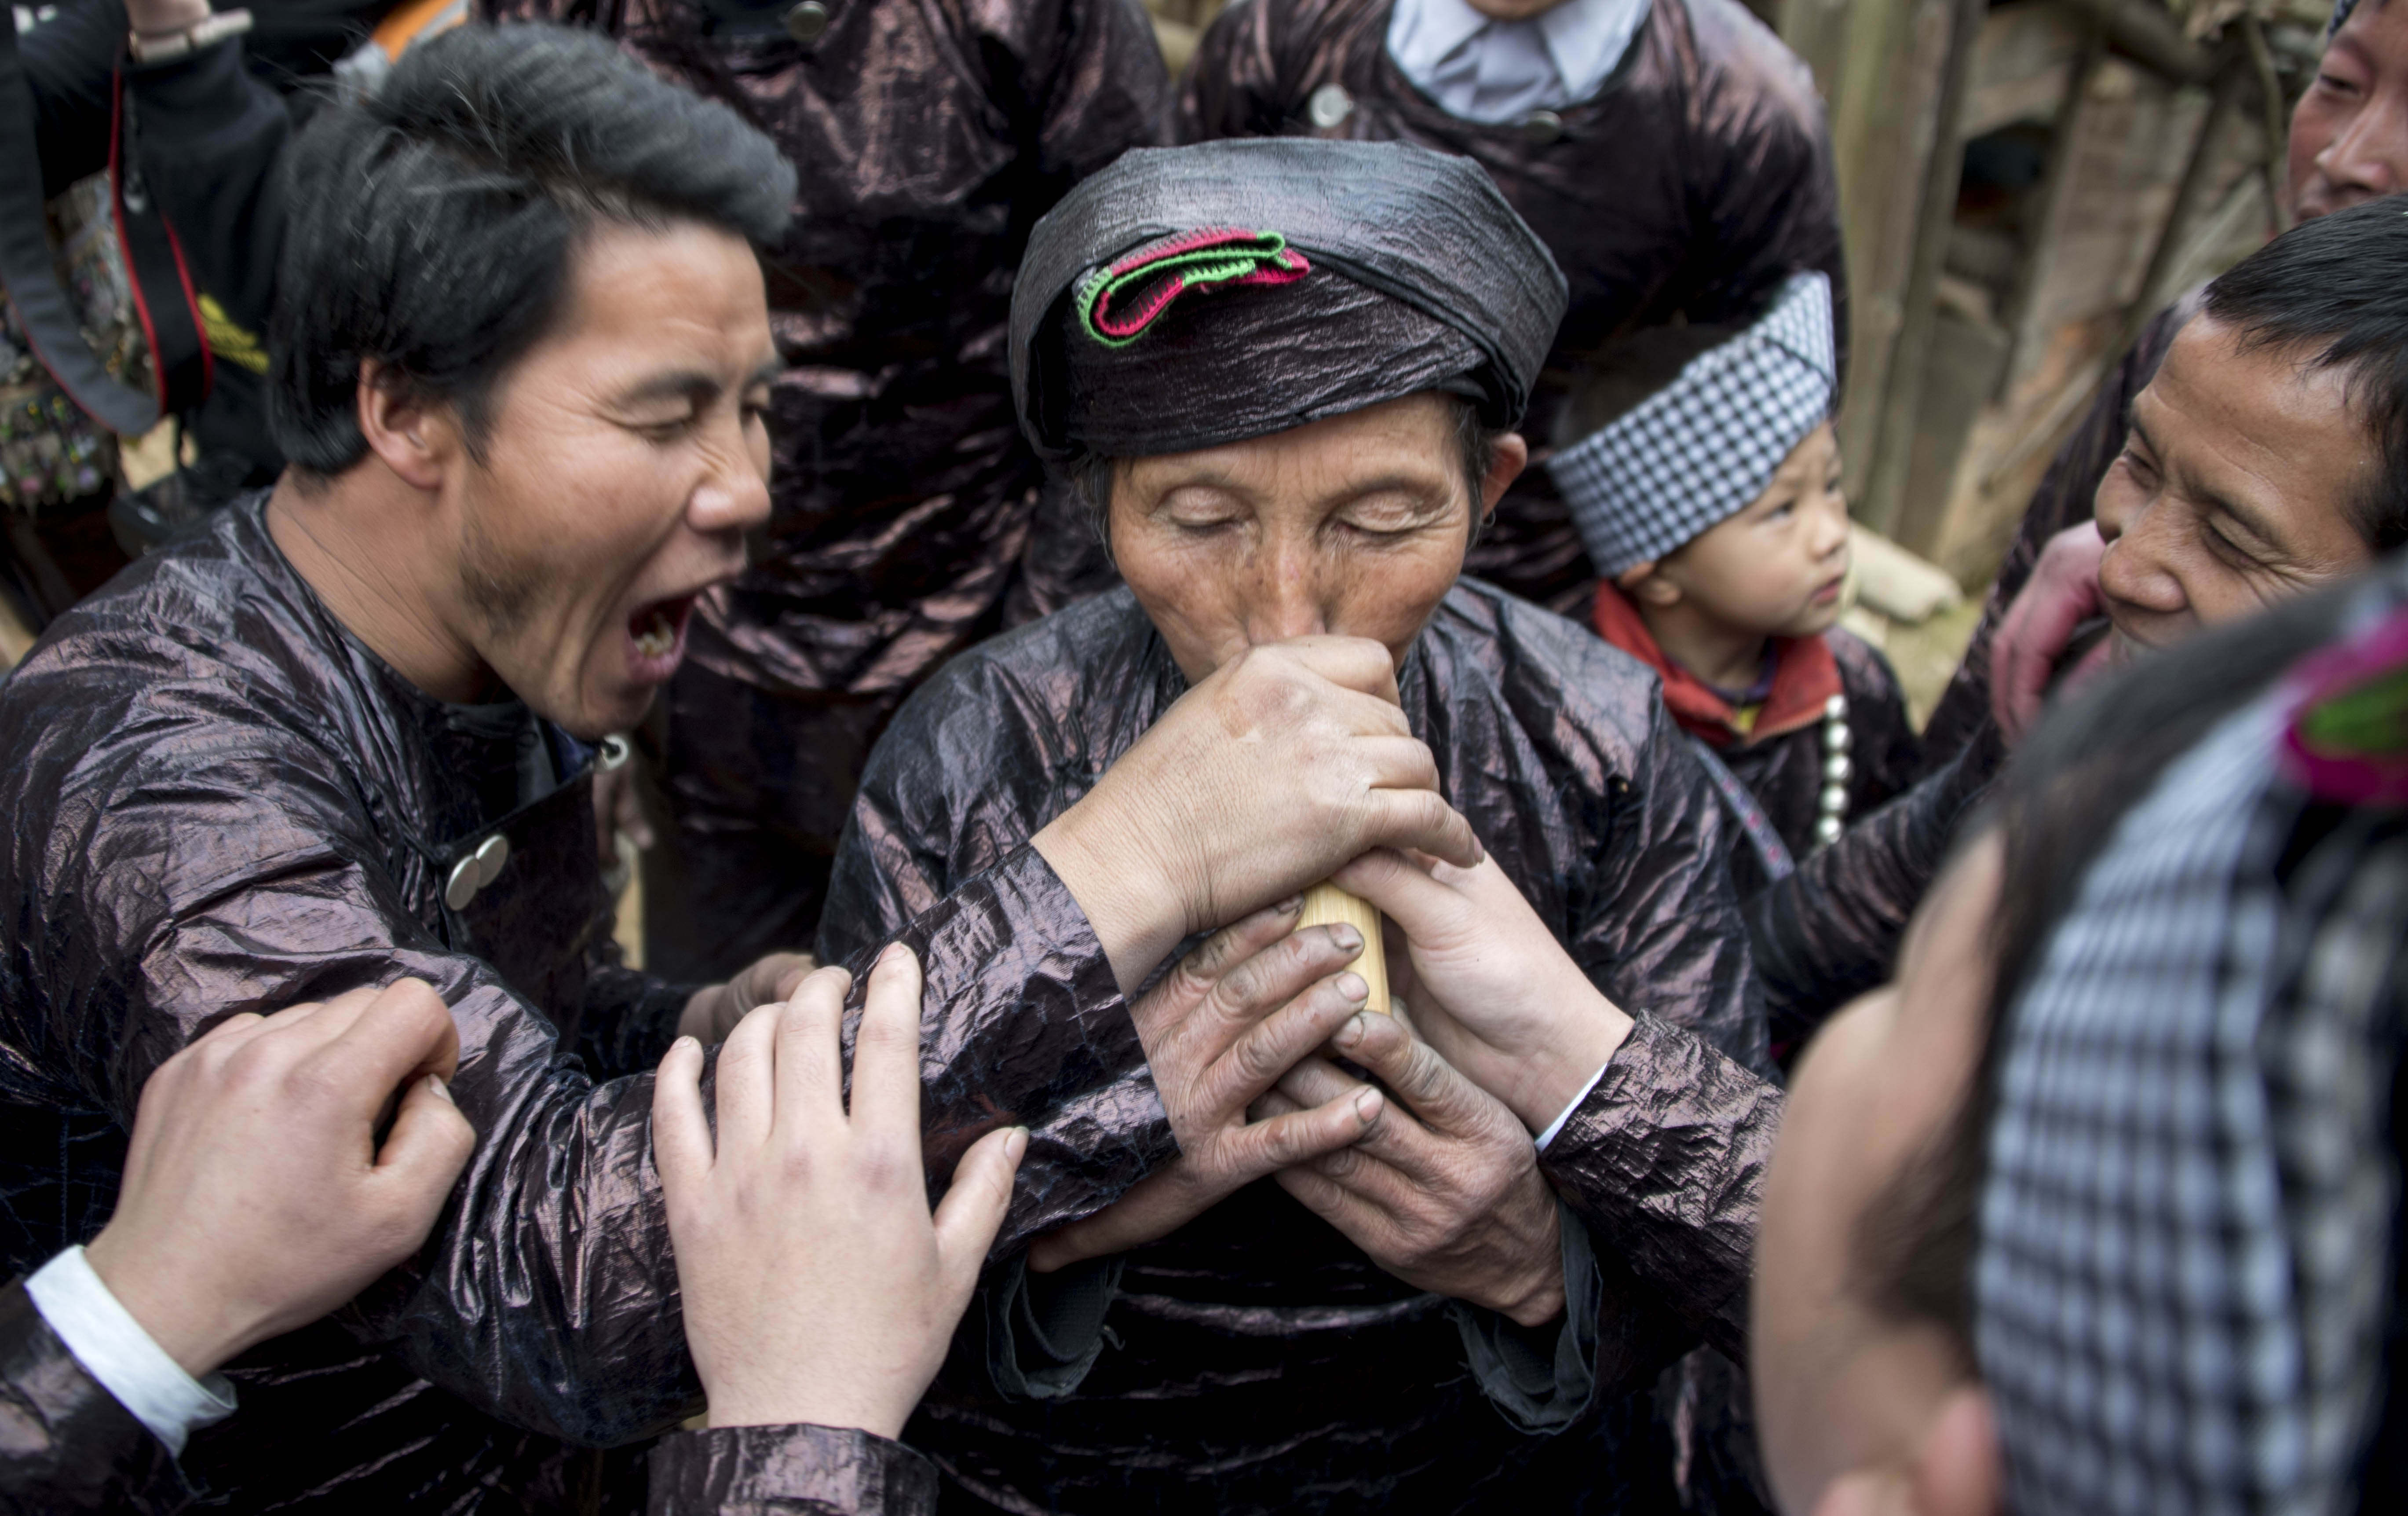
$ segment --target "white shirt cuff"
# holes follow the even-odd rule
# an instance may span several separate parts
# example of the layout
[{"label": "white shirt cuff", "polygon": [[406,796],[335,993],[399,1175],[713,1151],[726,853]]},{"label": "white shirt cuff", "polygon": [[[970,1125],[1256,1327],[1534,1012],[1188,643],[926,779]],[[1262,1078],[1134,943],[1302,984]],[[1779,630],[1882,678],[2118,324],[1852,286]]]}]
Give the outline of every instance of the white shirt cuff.
[{"label": "white shirt cuff", "polygon": [[156,1436],[173,1456],[180,1457],[190,1430],[222,1420],[236,1408],[233,1383],[217,1372],[196,1381],[143,1329],[92,1268],[80,1245],[66,1249],[26,1279],[24,1288],[40,1314],[87,1372]]},{"label": "white shirt cuff", "polygon": [[1537,1151],[1543,1154],[1573,1114],[1586,1099],[1602,1077],[1608,1064],[1602,1063],[1553,1121],[1536,1139]]}]

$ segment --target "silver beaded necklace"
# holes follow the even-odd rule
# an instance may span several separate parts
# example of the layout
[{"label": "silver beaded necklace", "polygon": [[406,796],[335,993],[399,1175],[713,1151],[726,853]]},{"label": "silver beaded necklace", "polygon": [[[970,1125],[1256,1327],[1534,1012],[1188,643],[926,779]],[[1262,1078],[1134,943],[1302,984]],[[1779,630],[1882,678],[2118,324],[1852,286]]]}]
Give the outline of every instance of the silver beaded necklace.
[{"label": "silver beaded necklace", "polygon": [[1848,723],[1849,704],[1844,693],[1834,693],[1825,701],[1823,714],[1821,782],[1813,833],[1813,847],[1816,852],[1837,841],[1843,831],[1849,806],[1849,782],[1853,774],[1852,732]]}]

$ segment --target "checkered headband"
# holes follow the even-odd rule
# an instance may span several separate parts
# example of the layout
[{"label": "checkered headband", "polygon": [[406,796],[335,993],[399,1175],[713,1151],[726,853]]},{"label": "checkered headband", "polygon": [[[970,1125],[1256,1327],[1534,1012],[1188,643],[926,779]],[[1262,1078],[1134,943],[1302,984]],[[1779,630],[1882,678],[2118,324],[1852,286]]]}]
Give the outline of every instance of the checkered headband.
[{"label": "checkered headband", "polygon": [[1742,334],[1690,361],[1671,383],[1599,430],[1555,454],[1547,464],[1595,565],[1607,577],[1665,556],[1737,513],[1761,494],[1788,453],[1830,414],[1837,384],[1832,305],[1828,276],[1810,270],[1785,280],[1765,315]]},{"label": "checkered headband", "polygon": [[1998,1416],[2012,1509],[2021,1516],[2334,1515],[2345,1511],[2379,1378],[2393,1203],[2382,1041],[2408,900],[2408,848],[2374,845],[2325,901],[2286,901],[2277,870],[2304,801],[2274,775],[2285,714],[2279,691],[2229,718],[2126,816],[2055,932],[2005,1028],[1973,1281],[1978,1360]]}]

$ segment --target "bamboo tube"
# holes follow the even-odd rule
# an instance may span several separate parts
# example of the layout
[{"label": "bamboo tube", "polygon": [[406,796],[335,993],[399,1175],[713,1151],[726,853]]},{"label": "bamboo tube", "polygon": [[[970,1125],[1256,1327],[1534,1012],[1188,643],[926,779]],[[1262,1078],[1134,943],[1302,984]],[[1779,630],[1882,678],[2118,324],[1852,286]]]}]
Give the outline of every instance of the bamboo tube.
[{"label": "bamboo tube", "polygon": [[1352,966],[1369,985],[1368,1008],[1386,1014],[1392,1009],[1384,959],[1381,913],[1369,902],[1326,882],[1306,890],[1297,930],[1316,925],[1351,924],[1361,933],[1365,946]]}]

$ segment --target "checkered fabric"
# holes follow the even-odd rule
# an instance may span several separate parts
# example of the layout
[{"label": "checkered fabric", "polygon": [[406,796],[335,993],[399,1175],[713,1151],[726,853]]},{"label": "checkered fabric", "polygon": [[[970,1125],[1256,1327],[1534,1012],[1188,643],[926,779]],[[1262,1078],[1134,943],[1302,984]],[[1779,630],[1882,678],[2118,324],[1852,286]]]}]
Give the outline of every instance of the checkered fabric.
[{"label": "checkered fabric", "polygon": [[2350,1509],[2355,1465],[2374,1414],[2395,1192],[2386,1106],[2408,891],[2408,850],[2395,816],[2354,815],[2362,835],[2328,839],[2286,886],[2275,871],[2306,801],[2274,763],[2290,697],[2279,689],[2226,722],[2126,817],[2057,931],[2006,1030],[1974,1280],[1978,1356],[1998,1413],[2013,1509],[2024,1516],[2281,1512],[2320,1516]]},{"label": "checkered fabric", "polygon": [[1555,455],[1547,464],[1599,573],[1610,578],[1641,562],[1662,557],[1742,509],[1762,493],[1785,455],[1830,413],[1837,386],[1832,307],[1828,276],[1811,271],[1788,278],[1763,317],[1742,335],[1693,359],[1671,383],[1606,426]]}]

